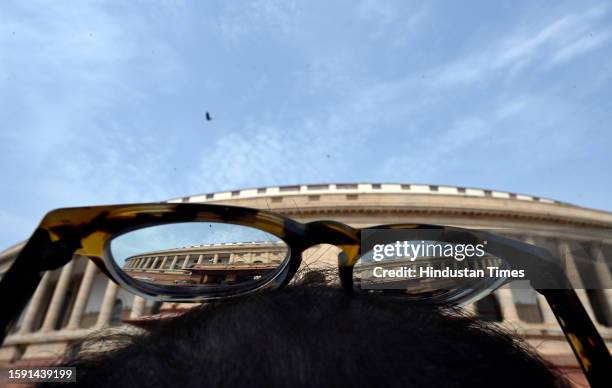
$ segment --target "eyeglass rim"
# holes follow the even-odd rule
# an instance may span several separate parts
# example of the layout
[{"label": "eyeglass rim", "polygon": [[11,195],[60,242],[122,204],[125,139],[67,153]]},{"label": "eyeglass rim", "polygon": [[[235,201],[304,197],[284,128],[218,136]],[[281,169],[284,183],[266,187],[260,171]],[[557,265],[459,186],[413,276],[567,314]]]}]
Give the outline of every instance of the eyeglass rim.
[{"label": "eyeglass rim", "polygon": [[[281,238],[295,251],[303,251],[306,247],[323,243],[336,245],[342,249],[344,257],[339,263],[339,273],[342,286],[352,294],[352,270],[360,250],[359,230],[335,221],[319,221],[303,224],[279,214],[264,210],[224,205],[189,203],[148,203],[56,209],[47,214],[0,281],[0,295],[3,295],[5,313],[0,319],[3,330],[0,336],[1,344],[38,285],[44,272],[59,268],[72,259],[75,253],[87,256],[112,280],[116,281],[108,270],[104,253],[107,241],[119,231],[135,226],[141,226],[151,222],[165,223],[206,218],[207,221],[232,219],[236,223],[258,228]],[[559,290],[537,289],[547,300],[559,322],[588,380],[594,387],[606,385],[610,376],[610,352],[573,289]],[[278,284],[278,288],[283,287],[292,278],[301,262],[301,255],[292,255],[294,259],[288,261],[287,274]],[[527,254],[534,253],[531,245],[513,240],[516,246],[524,248]],[[399,227],[397,225],[380,225],[379,228]],[[409,224],[414,227],[424,227],[420,225]],[[15,292],[19,288],[22,292]]]},{"label": "eyeglass rim", "polygon": [[[525,243],[482,231],[439,225],[417,224],[386,224],[360,229],[335,221],[317,221],[303,223],[267,210],[225,205],[190,203],[141,203],[134,204],[64,208],[51,211],[45,215],[38,228],[48,232],[52,243],[77,247],[72,253],[48,262],[41,269],[47,270],[59,268],[75,254],[87,257],[95,263],[99,269],[115,282],[137,295],[162,301],[200,301],[242,295],[268,288],[282,288],[292,279],[301,262],[301,254],[305,249],[318,244],[329,244],[338,246],[345,255],[338,262],[341,285],[348,290],[352,290],[352,270],[360,255],[362,230],[425,229],[436,229],[455,234],[455,238],[473,238],[495,242],[488,250],[498,247],[512,250],[511,254],[495,255],[502,257],[524,257],[521,264],[526,267],[542,264],[550,269],[550,252]],[[151,226],[193,221],[198,222],[216,222],[246,226],[261,230],[280,238],[288,245],[289,256],[268,280],[246,288],[235,287],[224,294],[220,290],[206,295],[183,291],[165,292],[159,287],[145,287],[125,277],[111,258],[109,243],[121,234]],[[490,292],[506,283],[502,281],[490,286]],[[468,302],[475,301],[473,296]]]}]

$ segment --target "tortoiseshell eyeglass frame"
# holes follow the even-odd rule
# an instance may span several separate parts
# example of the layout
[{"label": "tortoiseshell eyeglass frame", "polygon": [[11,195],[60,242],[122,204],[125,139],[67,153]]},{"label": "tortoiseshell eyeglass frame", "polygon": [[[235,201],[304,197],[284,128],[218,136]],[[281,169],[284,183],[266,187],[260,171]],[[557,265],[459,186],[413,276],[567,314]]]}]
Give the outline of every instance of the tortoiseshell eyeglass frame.
[{"label": "tortoiseshell eyeglass frame", "polygon": [[[302,252],[317,244],[330,244],[339,247],[342,252],[338,257],[339,276],[342,287],[349,293],[357,295],[353,283],[353,269],[361,254],[361,230],[335,221],[318,221],[302,223],[269,211],[232,206],[190,203],[150,203],[57,209],[48,213],[43,219],[0,282],[0,295],[3,299],[0,321],[2,325],[1,343],[13,326],[31,297],[45,272],[59,268],[77,256],[85,256],[94,261],[98,268],[114,281],[134,293],[163,300],[198,301],[223,298],[251,293],[263,289],[276,289],[284,287],[293,277],[301,263]],[[242,288],[236,288],[223,292],[199,294],[191,289],[178,287],[175,292],[139,284],[121,272],[108,253],[109,242],[118,235],[143,227],[184,222],[215,222],[247,226],[267,232],[283,240],[289,248],[290,255],[268,280]],[[425,230],[438,229],[447,241],[476,243],[488,240],[487,251],[530,273],[546,273],[550,283],[535,287],[549,303],[591,386],[602,387],[609,383],[612,363],[608,350],[573,289],[561,287],[567,280],[551,254],[544,249],[486,232],[435,225],[398,224],[377,226],[369,229],[402,229]],[[439,299],[432,298],[429,302],[440,304],[456,304],[483,297],[495,289],[491,289],[484,293],[478,290],[461,298]],[[503,282],[494,285],[498,288]]]}]

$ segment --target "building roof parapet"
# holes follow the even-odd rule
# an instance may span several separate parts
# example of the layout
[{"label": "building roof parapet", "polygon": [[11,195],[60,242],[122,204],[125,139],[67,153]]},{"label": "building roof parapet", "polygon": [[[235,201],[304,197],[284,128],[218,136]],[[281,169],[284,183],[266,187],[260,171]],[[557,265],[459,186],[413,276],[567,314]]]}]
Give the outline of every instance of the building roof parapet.
[{"label": "building roof parapet", "polygon": [[168,202],[203,202],[234,199],[281,196],[300,195],[306,194],[310,195],[338,193],[354,194],[367,193],[388,193],[449,195],[511,199],[561,204],[561,202],[546,198],[501,191],[445,185],[419,184],[379,183],[334,183],[330,184],[316,184],[296,185],[274,186],[208,193],[172,199]]}]

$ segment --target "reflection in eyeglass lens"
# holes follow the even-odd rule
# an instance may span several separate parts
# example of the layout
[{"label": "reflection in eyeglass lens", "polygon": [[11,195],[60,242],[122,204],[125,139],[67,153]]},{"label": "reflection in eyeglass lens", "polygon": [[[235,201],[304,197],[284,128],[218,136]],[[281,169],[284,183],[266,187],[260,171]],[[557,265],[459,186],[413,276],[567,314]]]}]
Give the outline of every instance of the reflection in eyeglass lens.
[{"label": "reflection in eyeglass lens", "polygon": [[182,223],[149,227],[127,233],[116,238],[111,244],[111,249],[114,260],[127,275],[136,280],[157,285],[172,286],[208,286],[231,285],[260,280],[274,273],[288,256],[288,246],[275,236],[253,228],[238,225],[209,223]]}]

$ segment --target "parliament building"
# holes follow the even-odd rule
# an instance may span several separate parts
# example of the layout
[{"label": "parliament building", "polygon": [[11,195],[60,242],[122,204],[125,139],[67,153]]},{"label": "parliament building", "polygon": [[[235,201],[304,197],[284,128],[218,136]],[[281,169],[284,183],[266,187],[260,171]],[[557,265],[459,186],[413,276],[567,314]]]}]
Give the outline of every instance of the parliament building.
[{"label": "parliament building", "polygon": [[263,276],[276,269],[286,257],[288,252],[286,245],[281,242],[257,242],[212,244],[149,252],[129,257],[122,268],[129,276],[135,279],[161,285],[194,285],[231,284]]},{"label": "parliament building", "polygon": [[[612,290],[606,288],[612,281],[609,263],[612,252],[612,213],[585,208],[540,197],[481,189],[435,185],[397,184],[319,184],[257,188],[204,194],[169,200],[173,202],[223,204],[268,209],[299,221],[334,220],[359,228],[382,224],[405,223],[437,224],[488,230],[501,230],[517,239],[546,248],[570,264],[574,262],[575,245],[592,257],[593,272],[601,287],[597,290],[580,283],[582,270],[577,263],[568,267],[578,295],[607,344],[612,348]],[[96,330],[117,326],[132,328],[158,314],[180,313],[190,306],[150,301],[123,290],[101,273],[92,261],[80,257],[57,270],[46,273],[15,327],[0,349],[0,365],[42,365],[60,357],[68,351],[78,351],[78,344]],[[286,256],[286,245],[273,242],[213,244],[147,252],[127,258],[122,268],[135,279],[167,284],[195,285],[239,282],[243,279],[256,279],[277,267]],[[543,297],[533,290],[506,285],[487,297],[466,307],[467,311],[489,321],[494,321],[523,337],[546,359],[560,367],[575,384],[587,384],[559,325]],[[332,266],[337,262],[338,247],[323,244],[308,249],[303,257],[305,266],[316,269],[318,264]],[[24,244],[20,243],[0,253],[0,274],[5,272]]]}]

